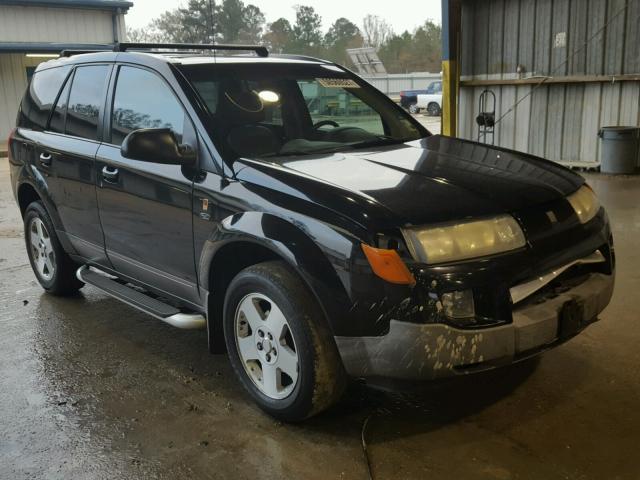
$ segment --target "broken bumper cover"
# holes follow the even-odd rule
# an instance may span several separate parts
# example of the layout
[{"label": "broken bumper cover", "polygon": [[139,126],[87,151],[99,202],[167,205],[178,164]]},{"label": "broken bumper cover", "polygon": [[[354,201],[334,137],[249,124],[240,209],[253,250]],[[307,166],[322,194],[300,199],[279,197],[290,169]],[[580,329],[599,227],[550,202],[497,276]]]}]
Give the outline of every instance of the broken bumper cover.
[{"label": "broken bumper cover", "polygon": [[379,377],[412,380],[434,379],[488,369],[507,364],[532,356],[556,345],[571,337],[596,320],[598,315],[610,302],[614,285],[614,275],[592,273],[583,283],[553,298],[540,303],[526,303],[513,309],[513,323],[482,329],[459,329],[443,324],[418,324],[391,320],[389,334],[379,337],[335,337],[346,371],[352,376],[370,378]]}]

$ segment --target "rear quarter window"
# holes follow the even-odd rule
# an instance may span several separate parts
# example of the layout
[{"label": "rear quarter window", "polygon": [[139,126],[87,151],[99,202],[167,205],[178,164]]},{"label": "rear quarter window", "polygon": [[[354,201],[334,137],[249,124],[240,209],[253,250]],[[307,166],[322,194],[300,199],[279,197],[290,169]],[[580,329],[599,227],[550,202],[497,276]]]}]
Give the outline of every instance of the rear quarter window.
[{"label": "rear quarter window", "polygon": [[66,66],[39,71],[34,74],[21,104],[18,120],[18,126],[35,130],[44,130],[46,126],[52,108],[58,96],[60,90],[71,68]]}]

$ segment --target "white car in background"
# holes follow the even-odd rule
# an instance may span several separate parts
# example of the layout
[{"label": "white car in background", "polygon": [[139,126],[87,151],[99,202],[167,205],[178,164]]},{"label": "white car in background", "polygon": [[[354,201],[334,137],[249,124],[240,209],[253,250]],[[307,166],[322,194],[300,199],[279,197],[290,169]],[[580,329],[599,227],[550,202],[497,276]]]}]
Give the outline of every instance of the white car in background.
[{"label": "white car in background", "polygon": [[428,115],[433,116],[437,116],[441,115],[442,107],[442,81],[435,81],[430,83],[427,89],[427,93],[417,95],[417,101],[415,105],[412,105],[413,108],[409,108],[411,113],[418,113],[423,110],[427,111]]}]

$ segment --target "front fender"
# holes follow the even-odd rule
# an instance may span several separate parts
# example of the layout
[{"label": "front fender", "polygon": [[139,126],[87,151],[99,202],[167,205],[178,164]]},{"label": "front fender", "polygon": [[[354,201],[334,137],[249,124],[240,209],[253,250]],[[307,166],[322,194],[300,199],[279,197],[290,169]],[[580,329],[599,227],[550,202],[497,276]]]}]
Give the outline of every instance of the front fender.
[{"label": "front fender", "polygon": [[199,283],[204,290],[210,291],[212,274],[214,276],[217,256],[224,247],[235,242],[249,242],[266,248],[281,258],[297,271],[317,299],[333,331],[339,331],[351,304],[349,297],[350,281],[349,272],[353,249],[360,243],[348,235],[337,231],[325,224],[312,219],[288,220],[269,213],[257,212],[242,212],[223,219],[204,244],[199,261]]}]

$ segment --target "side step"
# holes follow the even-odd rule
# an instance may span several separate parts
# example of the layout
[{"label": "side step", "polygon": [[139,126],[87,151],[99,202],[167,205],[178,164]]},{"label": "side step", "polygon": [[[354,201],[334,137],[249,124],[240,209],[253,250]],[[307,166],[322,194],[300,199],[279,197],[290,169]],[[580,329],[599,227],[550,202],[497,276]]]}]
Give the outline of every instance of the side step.
[{"label": "side step", "polygon": [[101,290],[105,293],[123,302],[171,325],[178,328],[185,329],[201,329],[206,328],[206,320],[203,315],[195,313],[183,313],[177,308],[162,302],[157,299],[116,281],[106,274],[97,269],[86,265],[79,268],[76,273],[77,278],[81,281],[91,285]]}]

